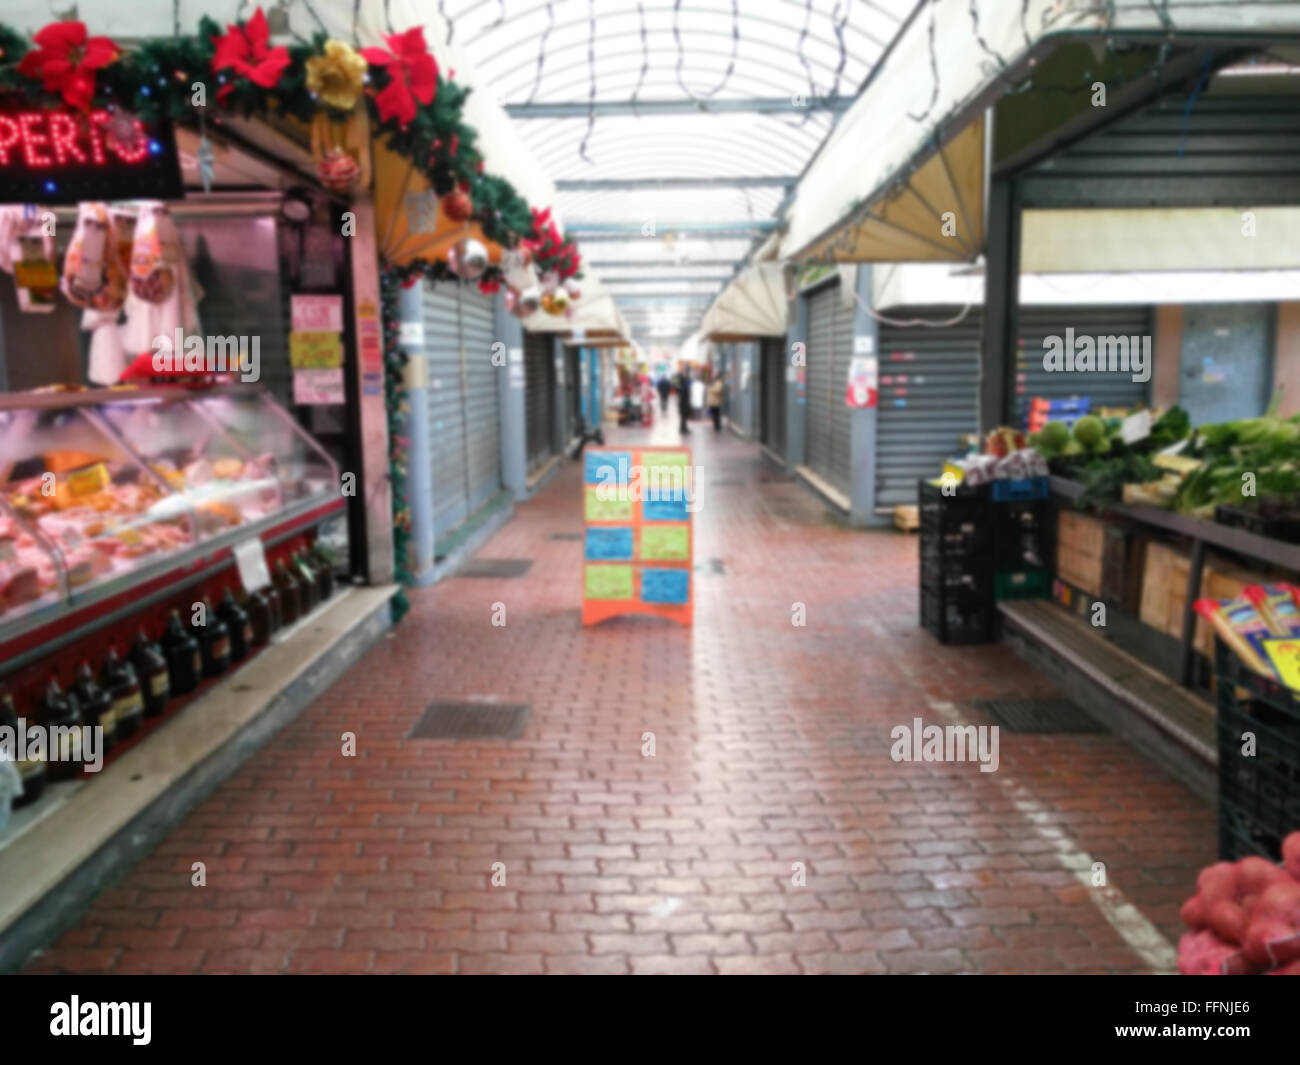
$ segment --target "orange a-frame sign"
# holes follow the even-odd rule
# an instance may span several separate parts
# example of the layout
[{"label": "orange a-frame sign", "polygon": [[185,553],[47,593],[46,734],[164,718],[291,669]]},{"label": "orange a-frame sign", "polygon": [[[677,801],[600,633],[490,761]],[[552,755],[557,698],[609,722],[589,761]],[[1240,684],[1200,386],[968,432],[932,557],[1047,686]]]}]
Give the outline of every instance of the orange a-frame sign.
[{"label": "orange a-frame sign", "polygon": [[584,454],[584,574],[583,625],[589,625],[624,614],[653,614],[691,625],[693,616],[692,588],[693,534],[689,504],[694,495],[690,449],[669,447],[636,447],[632,448],[588,448]]}]

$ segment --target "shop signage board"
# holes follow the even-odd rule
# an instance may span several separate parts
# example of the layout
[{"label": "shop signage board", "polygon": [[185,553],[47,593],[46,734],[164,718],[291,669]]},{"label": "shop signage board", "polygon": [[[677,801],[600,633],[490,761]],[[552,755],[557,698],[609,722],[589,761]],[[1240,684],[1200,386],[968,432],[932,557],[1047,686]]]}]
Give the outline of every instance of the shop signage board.
[{"label": "shop signage board", "polygon": [[293,395],[295,405],[339,405],[345,402],[343,371],[341,367],[330,369],[298,369],[293,372]]},{"label": "shop signage board", "polygon": [[875,356],[856,356],[850,360],[845,398],[845,404],[852,408],[873,408],[877,406],[879,381],[878,360]]},{"label": "shop signage board", "polygon": [[290,363],[295,370],[308,369],[329,369],[342,367],[342,347],[340,334],[336,332],[314,331],[310,332],[291,332],[289,339],[290,343]]},{"label": "shop signage board", "polygon": [[41,108],[19,99],[0,99],[0,184],[5,202],[55,204],[76,203],[82,200],[149,199],[180,199],[183,194],[183,184],[171,126],[167,121],[150,122],[114,115],[106,110],[79,111]]},{"label": "shop signage board", "polygon": [[294,332],[324,332],[341,333],[343,329],[343,313],[342,296],[335,295],[293,294],[291,298],[291,327]]},{"label": "shop signage board", "polygon": [[650,614],[669,618],[688,626],[692,621],[693,528],[689,500],[694,497],[693,468],[689,449],[668,447],[588,448],[584,452],[584,552],[583,625],[589,625],[626,614]]}]

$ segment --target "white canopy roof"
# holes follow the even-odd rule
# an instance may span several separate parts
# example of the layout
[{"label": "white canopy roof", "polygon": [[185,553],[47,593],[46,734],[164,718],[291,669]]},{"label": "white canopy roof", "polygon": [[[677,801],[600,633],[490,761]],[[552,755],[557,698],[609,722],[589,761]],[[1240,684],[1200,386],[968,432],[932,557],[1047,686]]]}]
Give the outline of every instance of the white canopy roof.
[{"label": "white canopy roof", "polygon": [[522,321],[527,332],[551,333],[566,333],[576,330],[583,330],[588,335],[599,332],[614,332],[629,342],[632,334],[617,306],[613,295],[595,276],[588,273],[579,283],[582,293],[580,299],[572,303],[573,317],[547,314],[540,310]]},{"label": "white canopy roof", "polygon": [[[1027,0],[1023,3],[958,0],[937,0],[919,9],[860,96],[842,118],[797,185],[781,247],[782,257],[799,259],[815,254],[836,254],[833,239],[847,244],[836,257],[873,261],[971,258],[960,245],[979,243],[964,238],[959,218],[958,241],[932,241],[928,252],[900,253],[900,230],[908,243],[919,244],[911,217],[938,221],[926,192],[942,188],[946,202],[964,204],[968,234],[975,228],[983,198],[983,167],[969,168],[975,145],[960,143],[978,135],[982,146],[983,109],[1000,89],[993,54],[1012,67],[1045,36],[1079,31],[1164,34],[1173,28],[1181,37],[1199,32],[1273,34],[1300,32],[1300,4],[1245,0],[1235,3],[1066,5],[1057,0]],[[972,31],[972,11],[979,13],[979,43]],[[953,154],[946,160],[938,150],[940,143]]]}]

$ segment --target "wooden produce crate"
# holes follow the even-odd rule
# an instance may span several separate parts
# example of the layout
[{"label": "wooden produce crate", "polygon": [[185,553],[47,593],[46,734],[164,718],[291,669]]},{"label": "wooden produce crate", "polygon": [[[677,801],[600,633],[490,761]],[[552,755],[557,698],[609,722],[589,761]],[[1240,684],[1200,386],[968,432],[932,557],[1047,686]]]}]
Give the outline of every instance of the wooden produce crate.
[{"label": "wooden produce crate", "polygon": [[893,512],[893,521],[896,528],[905,532],[913,532],[918,530],[920,525],[919,510],[919,505],[896,505]]},{"label": "wooden produce crate", "polygon": [[1104,540],[1104,524],[1100,519],[1062,508],[1058,513],[1056,559],[1056,568],[1059,579],[1093,596],[1100,596],[1102,588]]}]

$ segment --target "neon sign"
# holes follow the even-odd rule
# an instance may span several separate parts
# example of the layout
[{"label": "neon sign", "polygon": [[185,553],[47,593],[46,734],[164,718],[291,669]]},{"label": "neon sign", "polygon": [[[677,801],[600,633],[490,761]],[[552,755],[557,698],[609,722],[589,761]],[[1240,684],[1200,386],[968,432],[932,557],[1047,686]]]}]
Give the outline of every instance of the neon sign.
[{"label": "neon sign", "polygon": [[75,202],[82,199],[149,198],[178,198],[183,192],[171,126],[164,122],[152,123],[102,110],[86,113],[32,108],[15,103],[0,106],[0,202],[47,203]]}]

